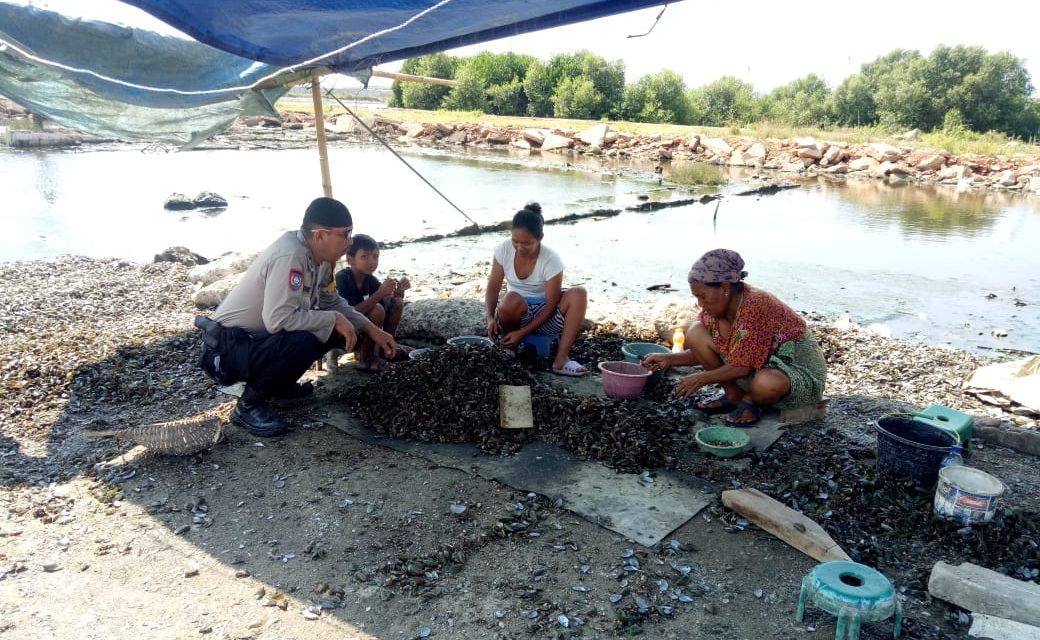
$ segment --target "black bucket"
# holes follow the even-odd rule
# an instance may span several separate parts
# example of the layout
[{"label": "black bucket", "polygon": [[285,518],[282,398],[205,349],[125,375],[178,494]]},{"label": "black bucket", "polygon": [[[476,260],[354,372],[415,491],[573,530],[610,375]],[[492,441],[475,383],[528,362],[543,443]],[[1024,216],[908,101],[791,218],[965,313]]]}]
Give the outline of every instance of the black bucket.
[{"label": "black bucket", "polygon": [[874,423],[877,434],[877,465],[878,469],[910,477],[927,487],[936,484],[940,464],[956,440],[953,435],[933,425],[914,420],[912,416],[902,416],[895,415],[882,418]]}]

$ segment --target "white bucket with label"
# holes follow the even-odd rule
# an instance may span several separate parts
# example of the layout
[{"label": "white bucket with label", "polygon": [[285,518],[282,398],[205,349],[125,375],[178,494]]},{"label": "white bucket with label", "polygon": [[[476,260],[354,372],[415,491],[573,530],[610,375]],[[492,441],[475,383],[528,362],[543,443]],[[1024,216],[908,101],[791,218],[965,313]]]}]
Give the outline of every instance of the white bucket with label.
[{"label": "white bucket with label", "polygon": [[956,465],[940,469],[934,502],[934,511],[937,516],[954,518],[971,523],[982,523],[990,521],[994,516],[999,498],[1005,491],[1005,485],[994,476],[974,468],[960,465]]}]

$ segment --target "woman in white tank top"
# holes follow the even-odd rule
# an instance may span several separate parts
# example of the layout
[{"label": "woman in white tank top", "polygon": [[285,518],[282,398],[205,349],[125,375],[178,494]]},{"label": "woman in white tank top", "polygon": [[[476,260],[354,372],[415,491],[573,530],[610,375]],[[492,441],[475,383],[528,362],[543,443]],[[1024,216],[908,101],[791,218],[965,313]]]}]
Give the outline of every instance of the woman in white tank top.
[{"label": "woman in white tank top", "polygon": [[[529,203],[513,217],[511,238],[496,247],[485,298],[487,314],[487,335],[493,339],[501,338],[501,344],[508,348],[516,348],[526,336],[533,334],[559,335],[559,346],[552,363],[552,370],[559,375],[578,376],[586,374],[588,369],[570,358],[570,352],[583,323],[587,306],[587,293],[583,287],[562,288],[564,264],[556,252],[542,243],[544,221],[539,203]],[[507,286],[507,294],[499,301],[500,291],[504,281]]]}]

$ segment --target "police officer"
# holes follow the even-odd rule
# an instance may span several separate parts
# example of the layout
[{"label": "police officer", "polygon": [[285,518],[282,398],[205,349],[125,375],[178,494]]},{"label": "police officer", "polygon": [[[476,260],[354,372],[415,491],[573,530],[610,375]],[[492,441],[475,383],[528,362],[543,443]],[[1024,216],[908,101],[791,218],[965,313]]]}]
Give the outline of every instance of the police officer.
[{"label": "police officer", "polygon": [[204,344],[200,367],[217,382],[224,385],[245,380],[246,387],[232,414],[232,420],[256,436],[282,435],[287,429],[285,422],[271,409],[268,400],[300,398],[314,392],[311,383],[298,383],[299,377],[317,360],[332,348],[353,350],[359,331],[365,333],[389,358],[397,351],[393,337],[372,324],[365,316],[352,308],[337,292],[333,282],[333,266],[351,244],[352,218],[346,206],[333,198],[316,198],[306,209],[301,229],[284,234],[255,259],[236,286],[218,307],[212,320],[200,316],[195,321],[204,331]]}]

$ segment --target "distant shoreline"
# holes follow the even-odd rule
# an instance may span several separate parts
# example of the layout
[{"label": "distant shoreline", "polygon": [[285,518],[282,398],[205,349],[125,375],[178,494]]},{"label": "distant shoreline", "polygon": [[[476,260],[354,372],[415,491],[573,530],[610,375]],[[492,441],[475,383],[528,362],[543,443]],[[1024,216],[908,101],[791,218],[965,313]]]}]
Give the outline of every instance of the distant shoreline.
[{"label": "distant shoreline", "polygon": [[[369,128],[393,147],[426,146],[464,155],[468,150],[505,149],[528,154],[533,162],[557,166],[581,158],[650,163],[661,167],[665,182],[675,168],[689,162],[758,169],[778,179],[821,177],[837,180],[866,179],[898,184],[944,185],[963,191],[986,191],[1020,193],[1027,197],[1040,197],[1040,150],[1007,148],[1008,156],[985,156],[953,153],[914,146],[920,132],[912,131],[892,141],[850,142],[806,135],[784,138],[758,138],[705,127],[507,117],[380,108],[369,111],[362,107],[356,109],[363,125],[348,115],[325,115],[328,144],[373,141]],[[313,114],[305,111],[282,111],[282,121],[258,117],[241,119],[231,130],[215,138],[215,149],[227,144],[302,147],[316,144]]]}]

